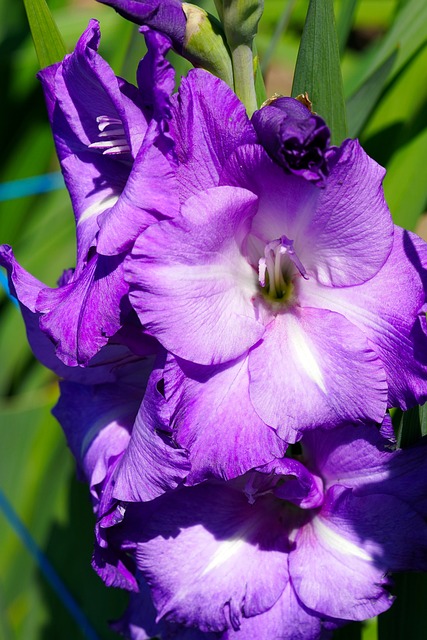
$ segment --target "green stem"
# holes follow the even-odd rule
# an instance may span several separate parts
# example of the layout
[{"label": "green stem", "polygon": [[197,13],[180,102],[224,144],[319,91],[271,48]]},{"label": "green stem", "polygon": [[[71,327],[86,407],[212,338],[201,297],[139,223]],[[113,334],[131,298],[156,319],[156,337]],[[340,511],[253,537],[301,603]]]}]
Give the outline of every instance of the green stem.
[{"label": "green stem", "polygon": [[250,117],[257,108],[257,103],[255,87],[252,49],[248,45],[240,44],[232,51],[232,56],[234,76],[234,84],[235,92],[245,106],[249,117]]}]

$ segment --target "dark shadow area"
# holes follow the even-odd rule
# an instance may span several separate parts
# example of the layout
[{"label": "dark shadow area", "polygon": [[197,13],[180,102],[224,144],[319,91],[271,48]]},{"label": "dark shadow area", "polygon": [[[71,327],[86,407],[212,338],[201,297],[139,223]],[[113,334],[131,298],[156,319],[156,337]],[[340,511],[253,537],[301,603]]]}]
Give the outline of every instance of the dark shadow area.
[{"label": "dark shadow area", "polygon": [[[54,525],[44,552],[70,591],[101,640],[114,640],[120,637],[109,629],[108,622],[118,619],[124,612],[127,602],[127,595],[124,591],[106,587],[90,566],[93,549],[94,525],[95,521],[92,511],[87,487],[79,482],[73,477],[70,488],[68,511],[68,521],[66,526]],[[40,588],[49,614],[49,620],[39,636],[45,640],[87,640],[61,601],[42,575],[39,573]]]}]

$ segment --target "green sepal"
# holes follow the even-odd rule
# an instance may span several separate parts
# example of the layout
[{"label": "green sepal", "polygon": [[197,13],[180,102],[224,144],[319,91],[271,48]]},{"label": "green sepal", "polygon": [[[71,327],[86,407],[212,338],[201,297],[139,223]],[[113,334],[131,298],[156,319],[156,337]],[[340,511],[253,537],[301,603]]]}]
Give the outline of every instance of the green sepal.
[{"label": "green sepal", "polygon": [[225,39],[224,31],[220,22],[213,16],[209,14],[203,9],[192,4],[187,3],[183,3],[183,9],[186,16],[187,23],[186,32],[183,48],[183,54],[194,66],[204,68],[216,76],[222,79],[233,89],[233,75],[231,55]]}]

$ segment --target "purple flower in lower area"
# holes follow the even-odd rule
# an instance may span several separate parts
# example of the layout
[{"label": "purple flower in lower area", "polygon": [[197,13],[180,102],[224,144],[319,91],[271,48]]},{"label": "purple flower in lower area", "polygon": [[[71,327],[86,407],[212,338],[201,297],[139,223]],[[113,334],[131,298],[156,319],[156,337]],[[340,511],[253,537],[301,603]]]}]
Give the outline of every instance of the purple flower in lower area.
[{"label": "purple flower in lower area", "polygon": [[381,613],[391,606],[389,571],[427,570],[427,470],[426,441],[406,450],[393,451],[375,428],[346,426],[333,430],[308,433],[292,451],[293,455],[255,469],[232,481],[205,482],[195,487],[178,487],[149,502],[128,504],[121,523],[105,530],[110,553],[126,551],[135,563],[135,575],[139,591],[132,597],[129,611],[118,627],[131,638],[138,640],[161,634],[162,638],[261,640],[313,640],[329,637],[330,630],[352,620],[363,620]]},{"label": "purple flower in lower area", "polygon": [[334,150],[329,148],[330,134],[328,127],[322,118],[316,114],[310,112],[306,106],[297,100],[286,97],[279,97],[253,114],[252,121],[260,142],[272,158],[287,171],[313,182],[322,185],[329,172],[328,158],[335,155]]}]

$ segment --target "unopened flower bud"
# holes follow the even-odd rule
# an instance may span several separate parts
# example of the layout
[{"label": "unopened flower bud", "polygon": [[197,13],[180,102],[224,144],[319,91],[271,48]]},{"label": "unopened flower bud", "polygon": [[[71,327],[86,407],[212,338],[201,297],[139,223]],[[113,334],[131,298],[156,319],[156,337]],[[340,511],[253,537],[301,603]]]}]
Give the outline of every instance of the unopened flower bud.
[{"label": "unopened flower bud", "polygon": [[183,45],[183,54],[194,66],[204,68],[225,81],[229,86],[233,87],[233,76],[231,59],[229,51],[225,41],[225,37],[221,25],[215,18],[199,7],[188,3],[183,3],[182,7],[186,17],[186,26],[185,37]]}]

